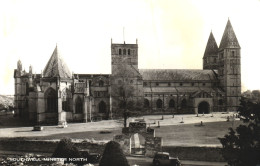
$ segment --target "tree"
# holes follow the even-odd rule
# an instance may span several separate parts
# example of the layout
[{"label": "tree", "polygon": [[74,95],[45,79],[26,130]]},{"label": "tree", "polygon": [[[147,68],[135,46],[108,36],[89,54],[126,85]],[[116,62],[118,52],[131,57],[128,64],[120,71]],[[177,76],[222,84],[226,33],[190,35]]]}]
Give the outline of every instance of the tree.
[{"label": "tree", "polygon": [[242,98],[240,106],[238,110],[240,116],[244,123],[235,129],[229,128],[229,133],[224,136],[224,138],[219,138],[220,141],[223,147],[222,150],[222,154],[224,158],[228,163],[229,165],[234,166],[255,166],[260,163],[260,103],[255,103],[249,100]]},{"label": "tree", "polygon": [[111,141],[107,143],[105,149],[103,153],[103,155],[100,161],[99,166],[129,166],[128,162],[120,146],[120,144],[114,141]]},{"label": "tree", "polygon": [[138,96],[138,86],[136,82],[137,82],[139,78],[137,74],[136,76],[136,71],[130,66],[123,63],[124,64],[118,65],[117,66],[117,70],[113,74],[112,78],[114,83],[111,87],[112,87],[113,98],[115,99],[114,106],[123,117],[124,121],[124,127],[126,127],[126,123],[128,118],[136,113],[136,111],[140,111],[142,107],[142,103],[139,100],[137,96]]}]

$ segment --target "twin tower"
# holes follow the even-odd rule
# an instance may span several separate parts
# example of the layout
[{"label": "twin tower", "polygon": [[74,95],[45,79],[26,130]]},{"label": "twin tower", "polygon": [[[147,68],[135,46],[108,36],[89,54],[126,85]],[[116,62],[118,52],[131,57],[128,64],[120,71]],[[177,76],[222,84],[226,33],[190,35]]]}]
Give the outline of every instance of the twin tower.
[{"label": "twin tower", "polygon": [[228,21],[225,30],[220,43],[219,48],[211,31],[203,58],[203,70],[212,70],[217,71],[217,75],[219,80],[219,87],[224,91],[225,95],[225,101],[227,105],[230,109],[227,110],[234,110],[231,108],[239,106],[239,101],[241,94],[241,60],[240,50],[241,48],[238,41],[232,26],[229,19]]}]

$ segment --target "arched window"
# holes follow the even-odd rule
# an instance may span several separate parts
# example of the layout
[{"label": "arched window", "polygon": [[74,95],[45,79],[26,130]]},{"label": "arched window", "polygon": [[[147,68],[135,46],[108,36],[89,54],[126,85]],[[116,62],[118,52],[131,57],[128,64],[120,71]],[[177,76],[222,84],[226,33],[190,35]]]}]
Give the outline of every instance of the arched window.
[{"label": "arched window", "polygon": [[175,107],[175,103],[173,99],[172,98],[169,102],[169,108],[174,108]]},{"label": "arched window", "polygon": [[156,103],[157,107],[158,108],[162,108],[163,103],[161,99],[158,99]]},{"label": "arched window", "polygon": [[50,88],[46,91],[45,95],[46,101],[47,102],[46,105],[46,112],[58,112],[57,109],[57,95],[55,90],[51,88]]},{"label": "arched window", "polygon": [[102,87],[104,86],[104,81],[100,80],[99,82],[99,86]]},{"label": "arched window", "polygon": [[99,104],[99,113],[106,113],[106,103],[103,101],[102,100]]},{"label": "arched window", "polygon": [[130,55],[130,49],[128,49],[128,55]]},{"label": "arched window", "polygon": [[185,99],[183,99],[181,103],[181,107],[184,108],[188,107],[187,106],[187,100]]},{"label": "arched window", "polygon": [[150,104],[148,99],[144,99],[144,108],[149,108]]},{"label": "arched window", "polygon": [[123,55],[126,55],[126,49],[123,49]]},{"label": "arched window", "polygon": [[118,84],[121,85],[122,84],[122,80],[118,80]]},{"label": "arched window", "polygon": [[28,98],[25,98],[25,105],[24,106],[26,110],[29,106],[29,103]]},{"label": "arched window", "polygon": [[221,99],[219,99],[218,102],[219,105],[223,105],[223,100]]},{"label": "arched window", "polygon": [[30,83],[26,82],[26,95],[29,95],[29,84]]},{"label": "arched window", "polygon": [[83,112],[83,103],[81,98],[79,96],[76,100],[76,105],[75,106],[76,108],[75,109],[77,114],[82,114]]},{"label": "arched window", "polygon": [[67,88],[63,90],[61,96],[62,94],[62,110],[67,112],[71,111],[70,108],[70,99],[72,98],[71,91],[70,93],[69,88],[68,90]]},{"label": "arched window", "polygon": [[122,53],[122,50],[120,48],[119,50],[119,55],[123,54]]}]

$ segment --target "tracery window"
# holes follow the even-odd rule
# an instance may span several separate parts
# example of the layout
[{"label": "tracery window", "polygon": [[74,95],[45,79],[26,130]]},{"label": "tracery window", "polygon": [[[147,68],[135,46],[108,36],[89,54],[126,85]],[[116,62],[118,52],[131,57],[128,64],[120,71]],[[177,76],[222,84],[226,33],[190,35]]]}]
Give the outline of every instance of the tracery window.
[{"label": "tracery window", "polygon": [[46,92],[45,96],[47,104],[46,105],[46,112],[57,112],[57,95],[55,90],[51,88],[49,88]]},{"label": "tracery window", "polygon": [[99,104],[99,113],[106,113],[106,103],[103,101],[102,100]]},{"label": "tracery window", "polygon": [[79,96],[76,100],[76,106],[75,104],[76,109],[75,107],[76,113],[80,114],[83,113],[83,103],[81,98]]}]

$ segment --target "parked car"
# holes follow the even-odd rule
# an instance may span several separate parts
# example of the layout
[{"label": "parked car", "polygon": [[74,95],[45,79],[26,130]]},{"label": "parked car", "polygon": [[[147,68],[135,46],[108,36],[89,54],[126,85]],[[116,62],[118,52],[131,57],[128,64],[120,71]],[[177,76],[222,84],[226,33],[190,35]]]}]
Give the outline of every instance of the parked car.
[{"label": "parked car", "polygon": [[154,157],[153,160],[153,165],[156,166],[181,166],[181,163],[179,159],[178,158],[170,157],[169,153],[165,152],[157,152]]}]

